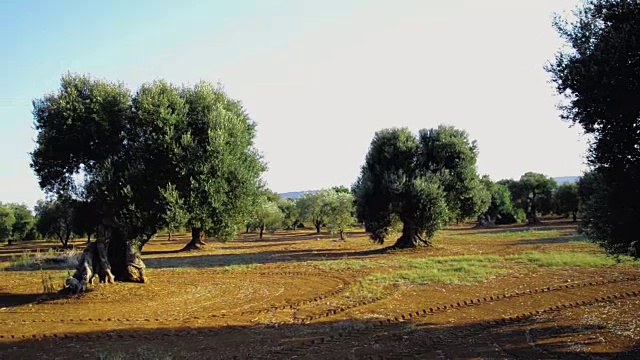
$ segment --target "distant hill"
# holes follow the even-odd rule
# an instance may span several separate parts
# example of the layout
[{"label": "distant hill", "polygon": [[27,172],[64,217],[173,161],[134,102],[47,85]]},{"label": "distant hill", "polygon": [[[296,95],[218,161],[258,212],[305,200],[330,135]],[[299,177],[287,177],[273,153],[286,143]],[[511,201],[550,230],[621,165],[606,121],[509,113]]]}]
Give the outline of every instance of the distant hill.
[{"label": "distant hill", "polygon": [[[317,192],[319,190],[309,190],[305,191],[289,192],[278,194],[283,198],[289,198],[296,199],[300,197],[305,193],[309,193],[313,194]],[[553,178],[557,183],[559,185],[570,182],[577,183],[580,178],[580,176],[564,176],[562,177],[557,177]]]},{"label": "distant hill", "polygon": [[289,192],[277,194],[282,198],[289,198],[296,199],[300,197],[304,194],[307,193],[315,194],[318,190],[306,190],[308,191],[305,191]]},{"label": "distant hill", "polygon": [[566,176],[562,177],[555,177],[554,179],[557,183],[559,185],[572,182],[573,183],[577,183],[580,178],[580,176]]}]

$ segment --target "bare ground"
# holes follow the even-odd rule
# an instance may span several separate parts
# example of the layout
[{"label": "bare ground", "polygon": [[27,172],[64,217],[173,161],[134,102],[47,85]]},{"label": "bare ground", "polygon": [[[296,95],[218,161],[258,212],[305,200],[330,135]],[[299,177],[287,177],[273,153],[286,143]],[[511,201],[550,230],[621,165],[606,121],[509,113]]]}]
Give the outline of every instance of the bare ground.
[{"label": "bare ground", "polygon": [[[240,240],[223,244],[211,241],[206,251],[178,252],[188,240],[185,235],[172,242],[161,237],[148,243],[143,252],[150,282],[142,285],[123,283],[94,285],[89,292],[78,297],[43,294],[43,278],[62,284],[66,270],[3,271],[0,278],[0,359],[223,359],[244,358],[287,359],[411,359],[507,359],[640,358],[640,268],[633,264],[544,266],[506,259],[528,253],[602,254],[595,246],[580,242],[573,223],[555,220],[538,227],[516,226],[474,230],[468,225],[443,230],[435,239],[435,247],[386,253],[356,230],[345,243],[309,231],[279,232],[259,241],[256,234],[241,234]],[[394,281],[366,283],[373,276],[392,274],[401,268],[393,259],[432,259],[463,255],[473,257],[489,256],[499,269],[475,281]],[[26,251],[41,251],[55,245],[39,242],[0,247],[0,261],[8,268],[11,257]]]}]

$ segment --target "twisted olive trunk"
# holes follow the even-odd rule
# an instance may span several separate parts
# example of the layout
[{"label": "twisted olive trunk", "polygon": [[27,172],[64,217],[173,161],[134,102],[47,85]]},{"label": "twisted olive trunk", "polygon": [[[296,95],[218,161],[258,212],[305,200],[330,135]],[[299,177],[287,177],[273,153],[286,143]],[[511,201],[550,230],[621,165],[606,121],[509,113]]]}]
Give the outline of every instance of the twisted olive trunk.
[{"label": "twisted olive trunk", "polygon": [[405,248],[415,248],[421,244],[421,243],[430,247],[431,243],[430,242],[421,238],[419,232],[418,228],[414,226],[408,221],[403,221],[403,229],[401,237],[397,239],[396,243],[390,248],[400,249]]},{"label": "twisted olive trunk", "polygon": [[112,283],[116,280],[120,281],[145,283],[147,280],[144,273],[145,266],[141,259],[140,252],[142,241],[135,239],[129,239],[123,231],[111,226],[100,226],[96,234],[96,241],[87,244],[80,259],[74,275],[68,278],[66,283],[72,291],[79,292],[85,290],[87,285],[93,283],[93,277],[98,276],[100,282]]},{"label": "twisted olive trunk", "polygon": [[191,241],[182,249],[185,250],[199,250],[203,248],[201,247],[207,244],[202,240],[202,228],[192,228],[192,236]]}]

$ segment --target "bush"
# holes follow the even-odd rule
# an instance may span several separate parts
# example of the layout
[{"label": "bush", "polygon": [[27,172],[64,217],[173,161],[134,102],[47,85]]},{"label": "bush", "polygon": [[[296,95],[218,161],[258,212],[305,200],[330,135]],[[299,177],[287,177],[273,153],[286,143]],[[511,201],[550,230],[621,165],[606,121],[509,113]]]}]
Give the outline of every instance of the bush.
[{"label": "bush", "polygon": [[50,248],[47,252],[37,252],[33,257],[29,252],[25,252],[17,256],[13,256],[11,260],[11,264],[10,268],[15,270],[24,269],[35,269],[42,268],[40,269],[53,268],[66,268],[68,269],[77,267],[81,252],[72,249],[61,252],[57,252]]},{"label": "bush", "polygon": [[498,225],[505,225],[509,224],[520,223],[526,220],[526,212],[522,209],[518,208],[510,213],[500,214],[498,218],[496,219],[495,224]]},{"label": "bush", "polygon": [[24,240],[28,241],[31,240],[38,240],[42,239],[42,237],[34,227],[33,227],[29,229],[25,236]]}]

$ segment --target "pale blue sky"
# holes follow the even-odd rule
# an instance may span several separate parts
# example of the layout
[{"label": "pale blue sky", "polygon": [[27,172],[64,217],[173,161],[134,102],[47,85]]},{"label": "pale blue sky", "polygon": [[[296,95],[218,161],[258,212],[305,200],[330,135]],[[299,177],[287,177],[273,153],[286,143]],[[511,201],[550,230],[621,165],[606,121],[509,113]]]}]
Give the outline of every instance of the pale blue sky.
[{"label": "pale blue sky", "polygon": [[4,1],[0,2],[0,168],[0,201],[33,203],[43,195],[29,166],[29,153],[33,148],[31,100],[57,89],[61,75],[66,71],[89,73],[97,77],[123,81],[134,89],[145,81],[161,78],[177,83],[193,83],[199,80],[221,81],[231,96],[242,100],[258,126],[257,146],[270,164],[265,178],[273,191],[284,192],[351,184],[356,178],[374,132],[384,127],[407,126],[415,131],[445,123],[466,129],[480,145],[479,171],[496,179],[515,178],[530,170],[554,176],[579,175],[583,169],[586,144],[579,129],[570,127],[559,119],[552,88],[543,67],[561,44],[550,24],[551,12],[573,9],[576,0],[500,1],[363,0],[113,1]]}]

